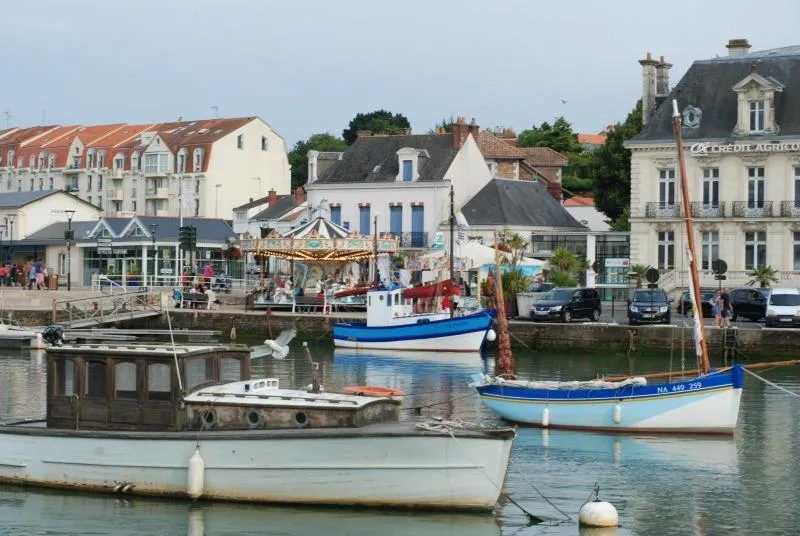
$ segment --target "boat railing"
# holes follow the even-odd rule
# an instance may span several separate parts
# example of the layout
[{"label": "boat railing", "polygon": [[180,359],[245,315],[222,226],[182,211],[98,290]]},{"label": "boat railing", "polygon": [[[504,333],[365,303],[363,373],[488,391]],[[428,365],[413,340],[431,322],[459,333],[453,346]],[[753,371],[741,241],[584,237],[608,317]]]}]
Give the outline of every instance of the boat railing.
[{"label": "boat railing", "polygon": [[279,395],[273,394],[268,395],[266,394],[262,395],[250,393],[235,393],[213,392],[200,392],[195,395],[201,397],[213,398],[216,403],[221,399],[251,399],[269,401],[269,400],[285,402],[298,401],[304,402],[323,403],[334,405],[338,405],[359,406],[359,401],[349,399],[327,398],[321,398],[313,396],[304,396],[298,395],[296,396],[283,394]]}]

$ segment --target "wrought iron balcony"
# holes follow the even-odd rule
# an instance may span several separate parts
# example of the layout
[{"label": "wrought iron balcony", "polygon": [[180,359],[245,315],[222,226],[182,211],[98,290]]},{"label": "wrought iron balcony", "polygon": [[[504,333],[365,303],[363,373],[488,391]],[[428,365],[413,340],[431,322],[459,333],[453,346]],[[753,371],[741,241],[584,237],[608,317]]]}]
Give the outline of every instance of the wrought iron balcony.
[{"label": "wrought iron balcony", "polygon": [[781,201],[781,216],[786,217],[800,217],[800,200],[796,200],[792,201]]},{"label": "wrought iron balcony", "polygon": [[725,202],[719,202],[714,204],[698,202],[690,202],[692,218],[719,218],[725,216]]},{"label": "wrought iron balcony", "polygon": [[646,217],[651,218],[681,218],[682,212],[679,205],[674,203],[654,202],[648,202],[646,205]]},{"label": "wrought iron balcony", "polygon": [[428,241],[428,232],[405,232],[407,233],[390,232],[391,237],[399,239],[399,248],[423,248],[427,247]]},{"label": "wrought iron balcony", "polygon": [[747,201],[733,201],[733,217],[754,218],[765,218],[773,216],[772,201],[753,202]]}]

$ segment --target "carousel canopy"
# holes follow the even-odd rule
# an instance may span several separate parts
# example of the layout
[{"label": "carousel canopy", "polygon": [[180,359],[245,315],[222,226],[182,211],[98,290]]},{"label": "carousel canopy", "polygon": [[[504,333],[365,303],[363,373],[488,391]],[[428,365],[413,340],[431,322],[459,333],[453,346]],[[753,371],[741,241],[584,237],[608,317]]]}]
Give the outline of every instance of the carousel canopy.
[{"label": "carousel canopy", "polygon": [[398,250],[399,240],[387,234],[378,237],[370,236],[363,236],[358,233],[353,233],[323,217],[317,217],[311,221],[282,235],[275,232],[265,238],[257,238],[241,237],[242,250],[264,257],[271,256],[308,262],[347,262],[360,260],[379,255],[395,254]]}]

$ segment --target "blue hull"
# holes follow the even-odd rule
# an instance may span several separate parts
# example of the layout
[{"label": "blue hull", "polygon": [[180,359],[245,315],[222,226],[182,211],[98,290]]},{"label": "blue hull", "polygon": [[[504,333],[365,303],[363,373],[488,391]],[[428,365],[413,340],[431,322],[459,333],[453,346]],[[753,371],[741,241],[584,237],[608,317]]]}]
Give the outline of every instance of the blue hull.
[{"label": "blue hull", "polygon": [[448,319],[393,326],[369,327],[362,323],[339,323],[334,325],[333,331],[335,346],[362,349],[388,349],[454,351],[479,351],[493,322],[493,316],[487,312],[480,312],[475,314]]}]

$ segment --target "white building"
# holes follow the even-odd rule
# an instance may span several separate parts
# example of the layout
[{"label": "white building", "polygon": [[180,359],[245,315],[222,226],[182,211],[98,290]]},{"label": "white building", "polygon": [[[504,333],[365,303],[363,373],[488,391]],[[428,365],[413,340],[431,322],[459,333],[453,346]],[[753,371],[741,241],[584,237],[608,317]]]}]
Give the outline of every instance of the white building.
[{"label": "white building", "polygon": [[656,266],[662,273],[660,284],[669,289],[686,286],[687,250],[677,157],[671,123],[672,99],[676,97],[683,122],[682,134],[687,152],[687,178],[696,233],[695,239],[704,285],[715,285],[710,264],[717,258],[727,261],[729,286],[744,284],[752,268],[769,266],[778,271],[782,284],[798,286],[800,276],[800,45],[753,53],[747,40],[731,40],[728,44],[729,55],[694,62],[677,86],[670,92],[667,75],[670,65],[649,56],[640,62],[643,67],[643,130],[625,145],[632,151],[631,174],[631,263]]},{"label": "white building", "polygon": [[270,126],[258,117],[228,119],[224,118],[144,125],[50,126],[0,131],[0,192],[64,189],[97,206],[107,215],[124,215],[227,217],[232,210],[250,197],[261,197],[270,189],[289,194],[290,174],[285,142]]}]

